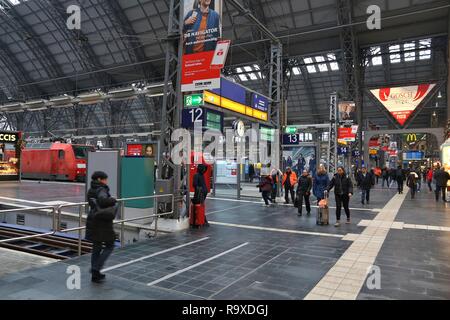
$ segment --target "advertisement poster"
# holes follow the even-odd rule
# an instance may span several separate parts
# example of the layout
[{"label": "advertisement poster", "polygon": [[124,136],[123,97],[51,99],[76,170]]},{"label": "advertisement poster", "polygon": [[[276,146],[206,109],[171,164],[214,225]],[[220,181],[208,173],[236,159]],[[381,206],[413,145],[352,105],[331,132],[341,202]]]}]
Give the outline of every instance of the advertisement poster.
[{"label": "advertisement poster", "polygon": [[350,128],[342,127],[343,128],[338,128],[338,140],[344,141],[347,142],[353,142],[356,140],[357,130],[355,131],[351,126]]},{"label": "advertisement poster", "polygon": [[182,71],[181,91],[184,92],[206,90],[220,88],[220,77],[221,69],[211,67],[217,44],[221,36],[222,0],[184,0],[183,46]]},{"label": "advertisement poster", "polygon": [[283,172],[287,167],[291,167],[294,172],[301,174],[304,169],[310,170],[310,174],[315,175],[317,167],[316,147],[288,147],[283,149]]},{"label": "advertisement poster", "polygon": [[403,126],[417,108],[429,94],[435,86],[435,84],[423,84],[419,85],[403,87],[385,88],[371,90],[371,92],[377,99],[391,114],[395,118],[399,124]]},{"label": "advertisement poster", "polygon": [[343,102],[339,102],[338,106],[339,120],[341,122],[352,122],[352,123],[356,121],[357,114],[356,113],[356,106],[355,102],[349,101],[341,101]]},{"label": "advertisement poster", "polygon": [[132,157],[145,157],[152,158],[156,157],[157,152],[156,148],[156,144],[150,144],[146,143],[148,144],[128,144],[127,147],[127,151],[126,155]]}]

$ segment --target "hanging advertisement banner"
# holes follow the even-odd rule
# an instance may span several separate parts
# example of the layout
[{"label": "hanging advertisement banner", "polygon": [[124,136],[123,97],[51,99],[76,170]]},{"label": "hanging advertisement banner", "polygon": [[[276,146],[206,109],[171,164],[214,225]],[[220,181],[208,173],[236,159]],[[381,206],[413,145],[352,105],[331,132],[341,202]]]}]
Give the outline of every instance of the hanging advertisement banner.
[{"label": "hanging advertisement banner", "polygon": [[338,140],[340,140],[348,142],[354,142],[356,139],[356,133],[352,127],[346,128],[348,127],[341,127],[343,128],[338,128]]},{"label": "hanging advertisement banner", "polygon": [[181,92],[208,90],[220,88],[220,78],[221,68],[212,68],[212,64],[218,42],[221,36],[222,27],[221,23],[222,9],[222,0],[184,0],[183,46],[182,69]]},{"label": "hanging advertisement banner", "polygon": [[356,106],[355,102],[351,101],[342,101],[338,103],[339,117],[339,121],[342,122],[350,122],[352,123],[356,121],[356,115],[357,117],[356,110]]},{"label": "hanging advertisement banner", "polygon": [[370,90],[373,95],[378,99],[397,121],[401,125],[403,126],[415,110],[423,101],[436,85],[434,84],[422,84],[420,85],[401,87],[385,88]]}]

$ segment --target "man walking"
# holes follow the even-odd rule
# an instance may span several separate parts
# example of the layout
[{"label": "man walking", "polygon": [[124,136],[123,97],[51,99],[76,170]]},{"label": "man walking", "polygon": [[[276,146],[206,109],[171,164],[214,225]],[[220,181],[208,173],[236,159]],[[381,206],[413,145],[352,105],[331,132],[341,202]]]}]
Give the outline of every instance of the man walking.
[{"label": "man walking", "polygon": [[401,194],[403,193],[404,181],[404,175],[403,170],[401,166],[398,166],[397,170],[396,171],[396,178],[398,189],[398,193]]},{"label": "man walking", "polygon": [[364,206],[366,200],[367,204],[369,204],[370,198],[370,191],[372,187],[373,187],[375,183],[375,179],[372,173],[367,171],[367,168],[363,167],[361,172],[358,173],[357,180],[357,185],[361,190],[361,202]]},{"label": "man walking", "polygon": [[298,216],[302,216],[303,200],[305,200],[305,204],[307,212],[307,215],[310,215],[311,211],[310,202],[310,198],[312,186],[312,179],[307,170],[304,170],[302,174],[299,178],[298,181],[298,185],[296,193],[297,193],[298,205]]},{"label": "man walking", "polygon": [[433,176],[435,181],[436,187],[435,196],[436,194],[436,200],[438,203],[440,193],[442,194],[442,198],[443,202],[447,202],[446,199],[446,192],[448,180],[450,180],[450,176],[449,173],[444,170],[439,166],[438,166]]}]

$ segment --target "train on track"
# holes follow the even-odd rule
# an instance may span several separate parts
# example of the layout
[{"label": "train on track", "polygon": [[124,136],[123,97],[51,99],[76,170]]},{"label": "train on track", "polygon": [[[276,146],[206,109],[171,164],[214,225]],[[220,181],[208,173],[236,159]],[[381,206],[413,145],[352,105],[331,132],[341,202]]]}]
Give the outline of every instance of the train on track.
[{"label": "train on track", "polygon": [[21,170],[22,178],[27,179],[33,179],[57,181],[86,181],[87,156],[89,151],[95,151],[95,147],[87,145],[79,145],[60,142],[47,142],[45,143],[28,143],[22,152],[21,161]]}]

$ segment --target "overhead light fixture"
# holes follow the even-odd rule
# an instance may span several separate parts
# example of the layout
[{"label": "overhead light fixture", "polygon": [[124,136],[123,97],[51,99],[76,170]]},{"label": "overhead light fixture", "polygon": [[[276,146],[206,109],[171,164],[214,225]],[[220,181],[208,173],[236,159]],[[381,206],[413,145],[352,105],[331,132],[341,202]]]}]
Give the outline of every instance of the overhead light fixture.
[{"label": "overhead light fixture", "polygon": [[441,91],[439,91],[438,96],[438,98],[442,98],[442,94]]},{"label": "overhead light fixture", "polygon": [[25,102],[25,106],[28,110],[32,111],[36,111],[43,110],[47,109],[47,105],[48,101],[43,99],[39,99],[41,100],[34,100]]},{"label": "overhead light fixture", "polygon": [[5,112],[22,112],[23,110],[23,104],[19,102],[13,102],[15,103],[11,103],[0,106],[0,111]]},{"label": "overhead light fixture", "polygon": [[68,107],[73,106],[73,102],[71,101],[75,98],[74,97],[66,94],[65,95],[51,98],[49,99],[49,103],[53,108],[57,108]]},{"label": "overhead light fixture", "polygon": [[[164,83],[157,83],[159,84],[155,84],[149,85],[145,87],[146,95],[146,96],[153,97],[163,96],[164,95],[164,91],[165,85]],[[173,84],[170,81],[168,84],[169,86]]]},{"label": "overhead light fixture", "polygon": [[94,91],[96,92],[85,93],[78,95],[76,99],[79,103],[80,105],[84,105],[95,104],[100,102],[104,100],[106,97],[104,93],[100,91]]},{"label": "overhead light fixture", "polygon": [[114,89],[110,90],[108,93],[112,101],[121,100],[127,99],[136,98],[136,90],[134,86],[130,87]]}]

